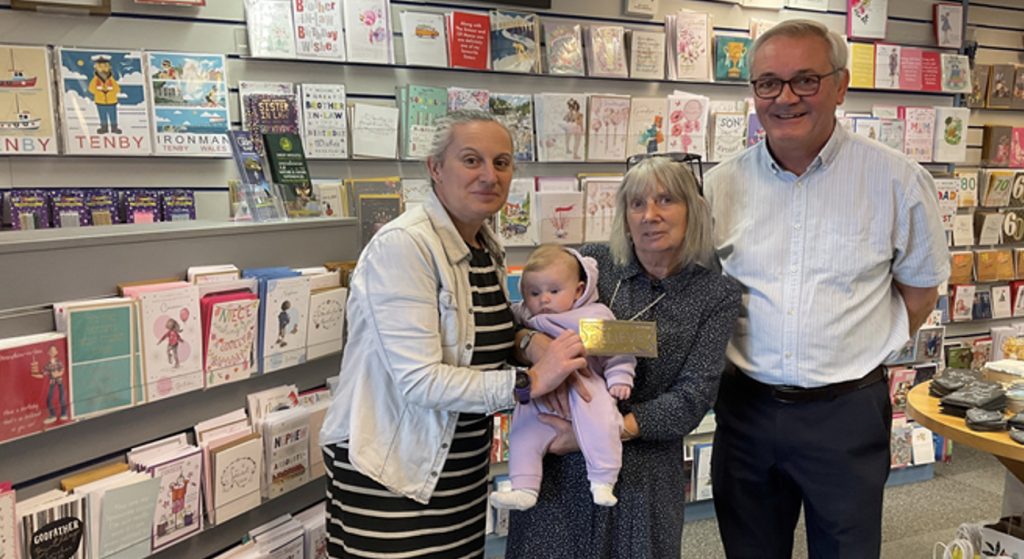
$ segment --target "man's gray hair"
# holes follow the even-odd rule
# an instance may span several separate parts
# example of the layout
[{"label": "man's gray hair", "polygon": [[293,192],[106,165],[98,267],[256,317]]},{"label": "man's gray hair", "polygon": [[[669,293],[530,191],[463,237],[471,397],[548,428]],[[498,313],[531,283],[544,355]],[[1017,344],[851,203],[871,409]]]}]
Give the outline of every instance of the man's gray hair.
[{"label": "man's gray hair", "polygon": [[794,19],[780,22],[760,34],[750,49],[747,58],[748,68],[753,69],[756,54],[767,40],[777,37],[799,38],[806,37],[817,37],[821,39],[829,46],[829,60],[834,70],[845,69],[847,65],[848,55],[848,50],[846,42],[840,34],[830,30],[824,25],[816,21],[804,19]]}]

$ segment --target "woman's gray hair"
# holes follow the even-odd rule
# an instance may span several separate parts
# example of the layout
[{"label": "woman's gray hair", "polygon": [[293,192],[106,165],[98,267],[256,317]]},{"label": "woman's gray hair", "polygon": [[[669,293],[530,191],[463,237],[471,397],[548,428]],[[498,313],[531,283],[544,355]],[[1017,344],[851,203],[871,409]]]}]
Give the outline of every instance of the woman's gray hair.
[{"label": "woman's gray hair", "polygon": [[747,57],[748,68],[752,70],[756,54],[766,41],[776,37],[800,38],[805,37],[817,37],[825,41],[829,48],[829,60],[834,70],[847,68],[848,50],[846,42],[840,34],[830,30],[824,25],[816,21],[804,19],[794,19],[777,23],[759,35],[757,39],[749,50]]},{"label": "woman's gray hair", "polygon": [[630,233],[627,215],[629,202],[635,198],[651,196],[660,184],[672,199],[685,203],[687,210],[687,219],[684,239],[675,259],[673,270],[678,270],[692,263],[710,268],[713,251],[712,223],[709,205],[699,194],[696,180],[686,164],[675,162],[663,157],[651,157],[642,161],[627,172],[618,191],[610,238],[611,253],[617,265],[626,266],[634,256],[634,248]]},{"label": "woman's gray hair", "polygon": [[[492,114],[476,110],[457,110],[449,113],[436,121],[435,134],[428,159],[443,161],[445,157],[447,149],[453,141],[453,131],[456,126],[478,122],[486,122],[498,124],[508,135],[514,151],[515,151],[514,137],[507,127]],[[433,187],[433,179],[430,183]]]}]

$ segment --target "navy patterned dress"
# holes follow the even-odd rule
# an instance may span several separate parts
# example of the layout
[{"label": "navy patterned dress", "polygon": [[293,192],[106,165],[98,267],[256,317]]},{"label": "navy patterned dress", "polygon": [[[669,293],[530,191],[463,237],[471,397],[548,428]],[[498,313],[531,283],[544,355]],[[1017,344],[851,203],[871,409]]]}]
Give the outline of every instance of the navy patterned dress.
[{"label": "navy patterned dress", "polygon": [[723,275],[693,264],[662,280],[648,278],[636,259],[626,266],[615,265],[607,245],[585,245],[579,252],[598,260],[600,302],[609,306],[619,320],[632,319],[657,322],[658,358],[638,360],[632,398],[619,404],[622,414],[634,413],[642,437],[623,443],[623,466],[614,492],[620,501],[613,508],[594,505],[581,452],[563,456],[547,455],[544,460],[544,476],[537,505],[528,511],[512,512],[505,559],[674,559],[680,557],[684,510],[683,437],[695,428],[715,402],[725,359],[725,349],[740,310],[741,292],[739,285]]}]

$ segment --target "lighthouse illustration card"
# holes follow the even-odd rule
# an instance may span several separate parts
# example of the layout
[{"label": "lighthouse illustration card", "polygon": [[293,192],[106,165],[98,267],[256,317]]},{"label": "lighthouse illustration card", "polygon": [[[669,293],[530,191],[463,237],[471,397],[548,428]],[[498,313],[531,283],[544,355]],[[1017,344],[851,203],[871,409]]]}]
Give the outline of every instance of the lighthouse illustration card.
[{"label": "lighthouse illustration card", "polygon": [[227,135],[229,115],[227,105],[228,91],[224,55],[159,52],[146,52],[147,64],[147,84],[152,103],[150,116],[154,135],[154,154],[161,155],[229,157],[231,153],[230,141]]},{"label": "lighthouse illustration card", "polygon": [[60,62],[59,89],[62,107],[65,153],[73,155],[149,155],[152,149],[142,51],[82,50],[59,47],[58,54]]},{"label": "lighthouse illustration card", "polygon": [[57,154],[59,150],[55,125],[50,73],[50,50],[46,47],[0,46],[0,155],[34,155]]}]

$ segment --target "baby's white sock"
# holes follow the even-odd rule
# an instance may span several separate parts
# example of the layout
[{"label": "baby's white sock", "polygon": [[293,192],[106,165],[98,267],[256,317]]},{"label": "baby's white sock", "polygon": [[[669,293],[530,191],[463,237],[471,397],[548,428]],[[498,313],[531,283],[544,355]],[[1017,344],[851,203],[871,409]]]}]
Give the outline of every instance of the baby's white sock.
[{"label": "baby's white sock", "polygon": [[538,492],[530,489],[520,489],[509,491],[498,491],[492,492],[489,499],[492,506],[499,509],[526,510],[532,507],[537,503]]},{"label": "baby's white sock", "polygon": [[617,504],[617,499],[613,493],[614,484],[608,484],[592,482],[590,488],[594,499],[594,503],[601,506],[613,506]]}]

